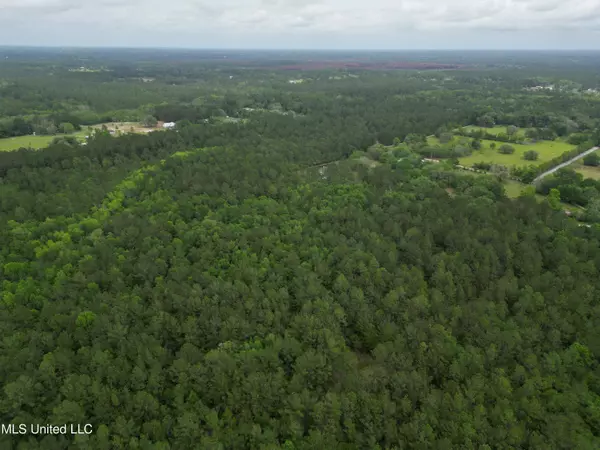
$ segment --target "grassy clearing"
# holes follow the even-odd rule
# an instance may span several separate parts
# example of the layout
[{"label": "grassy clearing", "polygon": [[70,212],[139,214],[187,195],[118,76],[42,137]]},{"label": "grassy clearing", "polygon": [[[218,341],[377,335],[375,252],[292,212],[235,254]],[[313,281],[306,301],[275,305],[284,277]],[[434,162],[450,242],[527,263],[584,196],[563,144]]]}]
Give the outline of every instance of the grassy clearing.
[{"label": "grassy clearing", "polygon": [[[482,130],[493,135],[497,136],[502,133],[507,133],[507,126],[497,126],[489,128],[474,126],[475,125],[471,125],[463,127],[464,130],[469,132],[473,131]],[[518,128],[517,136],[525,138],[525,134],[528,128]]]},{"label": "grassy clearing", "polygon": [[[0,139],[0,151],[10,151],[17,150],[21,147],[39,149],[47,147],[55,137],[64,136],[66,135],[48,136],[22,136],[11,138]],[[74,137],[83,142],[85,139],[86,131],[83,130],[69,135]]]},{"label": "grassy clearing", "polygon": [[512,198],[516,198],[520,196],[527,186],[521,183],[511,180],[507,180],[504,184],[504,186],[507,197]]},{"label": "grassy clearing", "polygon": [[[482,140],[482,148],[473,152],[471,156],[460,158],[460,164],[470,167],[475,163],[482,162],[487,162],[509,166],[524,166],[532,164],[536,165],[550,160],[568,151],[572,150],[574,146],[560,140],[552,141],[539,141],[534,144],[523,145],[517,144],[511,144],[515,149],[515,153],[508,155],[502,154],[498,152],[498,148],[505,143],[487,140]],[[539,156],[538,161],[528,161],[523,158],[524,153],[529,150],[534,150],[538,152]],[[459,136],[455,136],[450,144],[459,144],[461,141],[470,142],[472,139]],[[442,145],[436,137],[431,136],[427,138],[428,145]],[[490,148],[492,144],[495,144],[495,149]]]},{"label": "grassy clearing", "polygon": [[13,151],[23,147],[28,148],[40,149],[45,148],[50,144],[55,137],[64,136],[75,136],[80,142],[85,142],[85,136],[91,134],[90,127],[92,130],[101,129],[104,124],[109,131],[114,131],[116,135],[132,132],[142,134],[158,130],[162,130],[162,128],[148,128],[137,122],[112,122],[110,123],[99,124],[88,126],[82,126],[81,130],[75,133],[69,135],[43,136],[35,136],[31,135],[0,139],[0,151]]},{"label": "grassy clearing", "polygon": [[[503,143],[493,141],[483,140],[481,150],[474,151],[472,155],[460,159],[461,164],[467,166],[471,166],[475,163],[482,162],[490,162],[496,164],[501,164],[507,166],[524,166],[532,164],[536,165],[553,159],[574,148],[574,146],[561,141],[540,141],[534,144],[525,145],[511,144],[516,150],[513,154],[507,155],[499,153],[498,149]],[[524,153],[529,150],[535,150],[539,155],[538,161],[528,161],[524,159]],[[492,143],[496,143],[496,149],[491,148]]]},{"label": "grassy clearing", "polygon": [[600,180],[600,167],[595,167],[589,166],[579,165],[576,167],[574,167],[575,171],[582,174],[584,178],[590,178],[596,180]]}]

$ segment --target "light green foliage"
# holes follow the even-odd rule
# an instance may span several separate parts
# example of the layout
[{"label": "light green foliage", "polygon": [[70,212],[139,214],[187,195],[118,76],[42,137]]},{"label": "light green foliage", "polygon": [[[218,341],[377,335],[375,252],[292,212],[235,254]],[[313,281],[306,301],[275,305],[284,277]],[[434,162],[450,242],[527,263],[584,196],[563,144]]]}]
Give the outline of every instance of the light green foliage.
[{"label": "light green foliage", "polygon": [[557,210],[561,209],[560,200],[561,199],[560,192],[558,189],[551,189],[549,194],[547,198],[550,205],[553,209]]},{"label": "light green foliage", "polygon": [[96,317],[96,315],[92,312],[88,311],[84,311],[77,316],[76,325],[79,327],[83,327],[83,328],[87,327],[93,323]]},{"label": "light green foliage", "polygon": [[58,128],[61,133],[70,134],[74,132],[75,130],[75,128],[73,124],[66,122],[65,123],[61,123]]}]

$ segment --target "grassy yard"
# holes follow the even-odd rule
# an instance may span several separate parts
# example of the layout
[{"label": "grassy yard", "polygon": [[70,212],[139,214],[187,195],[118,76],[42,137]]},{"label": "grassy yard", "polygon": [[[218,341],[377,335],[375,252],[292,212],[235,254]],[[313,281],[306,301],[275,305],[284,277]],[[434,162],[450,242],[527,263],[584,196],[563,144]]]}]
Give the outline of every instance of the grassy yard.
[{"label": "grassy yard", "polygon": [[[540,164],[550,160],[568,151],[572,150],[574,146],[560,140],[552,141],[539,141],[534,144],[523,145],[515,144],[509,144],[515,148],[515,153],[508,155],[499,153],[498,148],[504,143],[500,142],[487,140],[482,140],[482,149],[473,151],[471,156],[460,158],[460,164],[470,167],[475,163],[482,162],[487,162],[509,166],[524,166],[532,164]],[[524,153],[529,150],[534,150],[538,152],[539,156],[538,161],[528,161],[523,158]],[[464,140],[470,142],[472,139],[459,136],[455,136],[450,144],[457,144]],[[439,141],[436,137],[431,136],[427,138],[428,145],[441,145]],[[495,144],[496,148],[491,148],[491,144]]]},{"label": "grassy yard", "polygon": [[[533,164],[539,164],[550,160],[571,150],[575,147],[562,141],[540,141],[534,144],[525,145],[511,144],[515,149],[515,153],[508,155],[499,153],[498,149],[503,143],[493,141],[482,140],[482,150],[473,151],[473,155],[459,159],[461,164],[467,166],[471,166],[475,163],[480,162],[489,162],[509,166],[523,166]],[[539,155],[538,161],[526,161],[523,156],[527,150],[535,150]],[[494,142],[497,148],[493,149],[489,146]]]},{"label": "grassy yard", "polygon": [[[28,136],[22,136],[11,138],[0,139],[0,151],[9,151],[16,150],[23,147],[27,148],[30,147],[37,149],[44,148],[48,146],[54,138],[62,135],[52,136],[34,136],[30,135]],[[70,135],[75,137],[79,140],[83,142],[85,139],[86,132],[82,130],[76,133]]]}]

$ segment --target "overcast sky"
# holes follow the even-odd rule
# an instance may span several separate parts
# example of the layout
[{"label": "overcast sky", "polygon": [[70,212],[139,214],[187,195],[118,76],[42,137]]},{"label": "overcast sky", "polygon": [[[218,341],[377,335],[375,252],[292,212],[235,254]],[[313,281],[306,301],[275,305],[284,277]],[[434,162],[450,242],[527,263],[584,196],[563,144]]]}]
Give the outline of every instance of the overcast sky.
[{"label": "overcast sky", "polygon": [[233,48],[412,49],[457,49],[600,49],[600,0],[240,0],[0,0],[0,45],[101,46],[217,48]]}]

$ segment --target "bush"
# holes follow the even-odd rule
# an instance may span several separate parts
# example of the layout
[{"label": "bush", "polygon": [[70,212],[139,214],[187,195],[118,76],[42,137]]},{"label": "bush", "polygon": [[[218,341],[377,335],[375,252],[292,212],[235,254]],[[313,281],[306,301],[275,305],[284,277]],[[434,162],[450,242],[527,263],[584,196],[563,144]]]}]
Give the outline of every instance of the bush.
[{"label": "bush", "polygon": [[404,158],[410,156],[412,152],[407,148],[400,147],[395,149],[394,148],[393,153],[394,157],[399,158]]},{"label": "bush", "polygon": [[511,145],[507,144],[503,144],[498,148],[499,153],[506,154],[512,154],[515,152],[515,148]]},{"label": "bush", "polygon": [[481,162],[477,163],[474,163],[472,166],[474,169],[488,171],[491,169],[492,165],[491,163]]},{"label": "bush", "polygon": [[507,127],[507,131],[506,132],[508,136],[512,136],[517,133],[518,129],[516,126],[512,125],[511,125]]},{"label": "bush", "polygon": [[596,153],[592,153],[584,157],[583,161],[584,165],[589,166],[591,166],[595,167],[600,165],[600,156]]},{"label": "bush", "polygon": [[454,148],[453,155],[456,157],[462,157],[469,156],[472,154],[472,150],[468,147],[458,145]]},{"label": "bush", "polygon": [[526,167],[513,167],[511,171],[511,175],[516,178],[520,179],[524,183],[529,183],[533,181],[541,172],[539,168],[533,165],[530,165]]},{"label": "bush", "polygon": [[589,135],[581,133],[575,133],[570,136],[567,141],[570,144],[575,145],[579,145],[588,141],[589,139]]},{"label": "bush", "polygon": [[75,126],[72,124],[67,122],[59,124],[59,128],[60,132],[67,134],[73,133],[75,130]]},{"label": "bush", "polygon": [[59,136],[57,137],[56,137],[52,140],[50,145],[65,145],[73,147],[79,145],[79,141],[73,136]]},{"label": "bush", "polygon": [[149,115],[144,118],[142,122],[145,127],[154,127],[156,126],[158,122],[156,118],[156,117]]},{"label": "bush", "polygon": [[529,150],[524,153],[524,159],[530,161],[534,161],[538,159],[539,157],[539,153],[533,150]]}]

